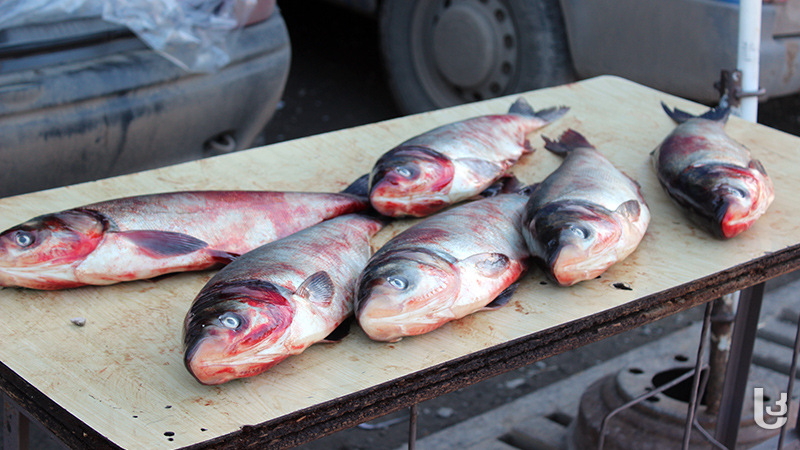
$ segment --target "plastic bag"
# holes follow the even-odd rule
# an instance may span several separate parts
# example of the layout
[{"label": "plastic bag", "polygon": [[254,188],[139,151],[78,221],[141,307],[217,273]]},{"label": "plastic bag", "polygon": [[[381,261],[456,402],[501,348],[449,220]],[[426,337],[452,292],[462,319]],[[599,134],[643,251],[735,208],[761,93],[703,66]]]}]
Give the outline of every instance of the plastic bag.
[{"label": "plastic bag", "polygon": [[102,16],[104,20],[127,26],[132,31],[149,46],[183,68],[193,72],[213,72],[230,63],[229,49],[235,44],[243,25],[256,4],[255,0],[106,0]]},{"label": "plastic bag", "polygon": [[196,72],[213,72],[230,63],[230,50],[237,40],[243,25],[256,5],[256,0],[5,0],[0,3],[0,29],[32,23],[43,23],[78,18],[102,16],[103,20],[126,26],[150,47],[187,71]]}]

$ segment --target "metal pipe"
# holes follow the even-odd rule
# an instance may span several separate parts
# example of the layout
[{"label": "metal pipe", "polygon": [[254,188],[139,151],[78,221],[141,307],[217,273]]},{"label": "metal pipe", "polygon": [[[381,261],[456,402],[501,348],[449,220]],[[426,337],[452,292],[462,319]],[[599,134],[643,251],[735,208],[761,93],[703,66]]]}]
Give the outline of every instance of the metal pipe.
[{"label": "metal pipe", "polygon": [[682,446],[682,450],[688,450],[690,442],[692,429],[695,417],[698,401],[700,382],[702,373],[700,369],[703,363],[703,357],[707,340],[707,335],[710,327],[711,317],[711,312],[713,308],[713,302],[708,302],[706,305],[703,322],[703,326],[697,353],[696,361],[690,400],[688,408]]},{"label": "metal pipe", "polygon": [[417,404],[415,404],[410,407],[409,428],[409,435],[408,450],[415,450],[416,446],[417,424],[417,419],[418,413],[417,408]]},{"label": "metal pipe", "polygon": [[800,351],[800,318],[799,320],[795,340],[791,366],[787,391],[786,411],[783,417],[787,417],[787,421],[781,429],[778,444],[778,450],[782,450],[785,439],[787,430],[789,428],[788,417],[791,406],[791,401],[793,393],[795,379],[797,371],[798,354]]},{"label": "metal pipe", "polygon": [[[760,51],[762,0],[739,0],[739,20],[737,62],[737,68],[742,74],[742,91],[746,93],[753,93],[759,90]],[[758,98],[754,96],[746,96],[741,99],[741,105],[738,111],[733,112],[749,122],[757,122]]]},{"label": "metal pipe", "polygon": [[765,283],[761,283],[741,291],[733,332],[729,360],[727,366],[722,398],[715,434],[715,438],[726,447],[731,449],[735,448],[741,419],[742,408],[752,357],[755,338],[764,292]]},{"label": "metal pipe", "polygon": [[[599,432],[598,445],[598,450],[603,450],[606,426],[609,420],[618,413],[635,405],[655,395],[667,390],[692,377],[695,375],[695,369],[691,369],[691,370],[667,383],[664,384],[657,388],[643,394],[620,406],[611,411],[603,418]],[[700,370],[706,369],[709,366],[705,365]]]},{"label": "metal pipe", "polygon": [[709,376],[707,390],[705,397],[706,401],[706,413],[713,417],[719,413],[726,368],[729,357],[734,315],[735,294],[728,294],[713,301],[710,336],[711,344],[709,351]]}]

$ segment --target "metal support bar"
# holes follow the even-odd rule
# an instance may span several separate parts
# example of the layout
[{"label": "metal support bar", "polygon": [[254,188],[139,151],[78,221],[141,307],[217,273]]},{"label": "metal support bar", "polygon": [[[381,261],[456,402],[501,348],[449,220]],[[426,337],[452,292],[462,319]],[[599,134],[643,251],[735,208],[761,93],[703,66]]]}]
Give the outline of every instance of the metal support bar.
[{"label": "metal support bar", "polygon": [[721,444],[728,448],[733,449],[737,440],[746,387],[751,363],[755,338],[764,292],[765,284],[761,283],[744,290],[741,293],[734,326],[730,351],[719,414],[716,428],[715,437]]},{"label": "metal support bar", "polygon": [[[778,444],[778,450],[782,450],[786,437],[787,431],[790,426],[788,422],[788,417],[791,406],[791,401],[793,393],[795,379],[797,371],[798,355],[800,351],[800,320],[799,318],[795,339],[792,359],[787,390],[787,395],[786,412],[783,417],[787,417],[787,422],[781,429]],[[794,430],[796,435],[797,429],[797,425]]]},{"label": "metal support bar", "polygon": [[417,408],[417,404],[415,404],[410,407],[409,428],[409,435],[408,450],[415,450],[416,445],[417,425],[417,419],[418,413]]},{"label": "metal support bar", "polygon": [[29,419],[22,412],[18,405],[14,402],[3,392],[2,397],[4,410],[3,415],[3,450],[29,450]]},{"label": "metal support bar", "polygon": [[711,319],[711,314],[713,307],[713,302],[707,302],[705,310],[702,331],[698,348],[694,373],[690,400],[687,412],[686,422],[684,432],[682,450],[688,450],[690,442],[692,428],[695,421],[695,417],[699,394],[700,382],[702,373],[701,369],[703,362],[703,357],[708,340],[707,335],[710,327]]}]

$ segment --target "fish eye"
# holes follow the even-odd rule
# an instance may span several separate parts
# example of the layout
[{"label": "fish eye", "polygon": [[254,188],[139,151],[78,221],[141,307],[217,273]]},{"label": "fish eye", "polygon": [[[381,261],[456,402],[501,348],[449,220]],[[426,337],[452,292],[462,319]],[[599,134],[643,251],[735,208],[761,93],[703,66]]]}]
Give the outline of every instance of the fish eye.
[{"label": "fish eye", "polygon": [[23,231],[18,231],[15,236],[15,243],[21,247],[27,247],[33,244],[35,239],[33,235],[29,232]]},{"label": "fish eye", "polygon": [[570,225],[569,230],[571,233],[583,239],[586,239],[590,237],[590,231],[585,228],[574,225]]},{"label": "fish eye", "polygon": [[222,326],[229,329],[236,330],[241,326],[242,322],[242,318],[238,315],[230,312],[226,312],[218,318]]},{"label": "fish eye", "polygon": [[402,176],[406,178],[411,178],[412,174],[413,174],[411,170],[407,167],[403,166],[399,166],[395,168],[395,172]]},{"label": "fish eye", "polygon": [[395,288],[401,290],[405,290],[408,286],[408,282],[405,278],[398,276],[390,276],[386,278],[387,282]]}]

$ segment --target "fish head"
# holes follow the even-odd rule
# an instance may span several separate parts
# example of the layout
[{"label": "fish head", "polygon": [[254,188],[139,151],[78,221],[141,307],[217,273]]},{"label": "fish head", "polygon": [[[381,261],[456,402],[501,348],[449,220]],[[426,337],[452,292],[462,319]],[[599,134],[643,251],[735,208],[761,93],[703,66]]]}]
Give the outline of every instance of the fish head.
[{"label": "fish head", "polygon": [[748,229],[764,212],[774,196],[771,185],[759,170],[722,164],[709,164],[689,167],[681,176],[680,182],[672,192],[678,203],[686,206],[693,220],[711,232],[714,236],[724,239],[731,238]]},{"label": "fish head", "polygon": [[231,380],[260,374],[286,358],[288,354],[284,348],[287,332],[294,316],[294,309],[287,299],[292,294],[271,283],[258,280],[246,280],[219,284],[203,289],[194,302],[184,322],[184,362],[190,373],[201,383],[207,385],[221,384]]},{"label": "fish head", "polygon": [[527,225],[526,239],[532,253],[538,257],[550,277],[561,286],[569,286],[581,281],[595,278],[606,270],[615,260],[615,248],[622,232],[622,226],[611,212],[599,206],[568,201],[553,203],[541,208]]},{"label": "fish head", "polygon": [[393,342],[405,336],[423,334],[440,326],[450,318],[442,319],[438,313],[449,308],[455,298],[459,288],[459,280],[457,272],[452,263],[442,256],[428,250],[420,248],[388,252],[370,262],[360,276],[357,285],[355,310],[357,319],[362,328],[371,339],[382,341]]},{"label": "fish head", "polygon": [[425,147],[413,146],[403,146],[388,152],[380,158],[371,172],[370,183],[370,203],[381,214],[394,217],[409,216],[421,217],[429,215],[449,205],[448,195],[453,179],[455,169],[452,161],[447,156]]},{"label": "fish head", "polygon": [[59,289],[82,285],[74,279],[74,267],[86,258],[102,241],[109,226],[109,221],[102,215],[94,211],[78,209],[40,216],[0,233],[0,286],[20,286],[38,289]]}]

